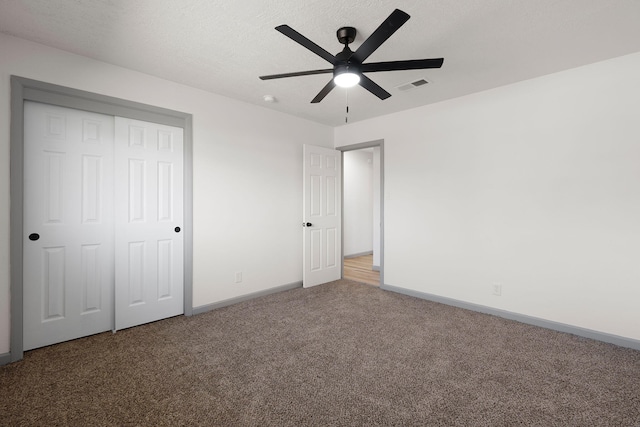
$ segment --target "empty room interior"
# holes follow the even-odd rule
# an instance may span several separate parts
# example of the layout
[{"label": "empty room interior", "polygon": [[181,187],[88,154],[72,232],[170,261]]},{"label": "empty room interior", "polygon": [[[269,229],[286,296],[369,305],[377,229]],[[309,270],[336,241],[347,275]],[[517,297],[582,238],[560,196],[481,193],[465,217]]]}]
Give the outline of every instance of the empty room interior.
[{"label": "empty room interior", "polygon": [[[0,0],[0,421],[18,425],[640,425],[640,2],[632,0],[451,1],[359,0],[352,2],[176,1]],[[363,260],[351,276],[349,260]]]}]

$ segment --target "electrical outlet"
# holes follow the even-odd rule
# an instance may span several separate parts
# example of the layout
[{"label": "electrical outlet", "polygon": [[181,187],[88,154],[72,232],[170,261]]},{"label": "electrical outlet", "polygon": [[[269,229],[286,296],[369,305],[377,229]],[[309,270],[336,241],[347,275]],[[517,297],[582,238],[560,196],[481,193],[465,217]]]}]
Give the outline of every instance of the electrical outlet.
[{"label": "electrical outlet", "polygon": [[235,273],[235,283],[241,283],[242,281],[242,272],[240,271]]},{"label": "electrical outlet", "polygon": [[501,296],[502,291],[502,287],[501,283],[497,282],[493,282],[492,287],[492,294],[496,296]]}]

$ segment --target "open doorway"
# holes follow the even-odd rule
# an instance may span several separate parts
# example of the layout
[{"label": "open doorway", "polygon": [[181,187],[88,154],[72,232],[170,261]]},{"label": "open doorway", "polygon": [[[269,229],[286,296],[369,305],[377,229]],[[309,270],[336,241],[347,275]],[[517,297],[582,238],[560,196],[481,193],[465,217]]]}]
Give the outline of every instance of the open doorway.
[{"label": "open doorway", "polygon": [[383,285],[383,145],[383,141],[372,141],[374,142],[338,147],[342,154],[342,189],[342,228],[343,278],[373,285]]}]

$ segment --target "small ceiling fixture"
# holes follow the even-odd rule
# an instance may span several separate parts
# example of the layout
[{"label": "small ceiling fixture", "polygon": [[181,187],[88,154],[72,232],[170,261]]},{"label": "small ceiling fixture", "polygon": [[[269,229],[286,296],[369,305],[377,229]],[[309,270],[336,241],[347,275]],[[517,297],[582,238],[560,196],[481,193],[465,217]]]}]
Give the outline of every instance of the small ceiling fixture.
[{"label": "small ceiling fixture", "polygon": [[272,103],[276,102],[276,98],[272,95],[264,95],[263,98],[264,101],[268,103]]},{"label": "small ceiling fixture", "polygon": [[281,25],[275,28],[276,30],[332,64],[333,68],[260,76],[259,79],[266,80],[329,73],[333,73],[333,77],[310,103],[319,103],[335,86],[348,87],[359,85],[383,101],[392,95],[367,77],[364,73],[390,71],[441,68],[444,58],[393,61],[368,63],[362,63],[406,22],[411,17],[406,13],[396,8],[389,16],[354,52],[349,47],[356,37],[356,29],[352,27],[343,27],[337,30],[337,37],[340,43],[345,45],[343,50],[337,54],[333,55],[318,45],[287,25]]}]

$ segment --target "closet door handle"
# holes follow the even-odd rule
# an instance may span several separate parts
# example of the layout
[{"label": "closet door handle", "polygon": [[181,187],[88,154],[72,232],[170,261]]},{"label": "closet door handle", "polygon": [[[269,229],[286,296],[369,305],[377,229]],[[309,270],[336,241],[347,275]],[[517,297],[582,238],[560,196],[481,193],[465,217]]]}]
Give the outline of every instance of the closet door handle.
[{"label": "closet door handle", "polygon": [[181,228],[179,227],[175,227],[174,231],[177,233],[179,233],[181,230]]},{"label": "closet door handle", "polygon": [[38,233],[33,233],[28,236],[29,240],[34,241],[35,241],[39,240],[40,236]]}]

